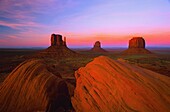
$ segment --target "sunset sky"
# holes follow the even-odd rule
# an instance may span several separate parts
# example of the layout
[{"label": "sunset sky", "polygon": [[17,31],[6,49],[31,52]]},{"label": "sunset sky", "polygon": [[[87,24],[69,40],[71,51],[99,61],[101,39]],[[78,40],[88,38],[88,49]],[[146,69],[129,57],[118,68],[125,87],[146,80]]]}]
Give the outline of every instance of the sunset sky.
[{"label": "sunset sky", "polygon": [[95,41],[101,41],[103,47],[127,47],[129,39],[135,36],[141,36],[145,38],[147,46],[160,46],[165,47],[170,46],[170,0],[0,0],[0,47],[48,47],[50,44],[50,36],[52,33],[61,34],[67,37],[67,43],[69,47],[91,47]]}]

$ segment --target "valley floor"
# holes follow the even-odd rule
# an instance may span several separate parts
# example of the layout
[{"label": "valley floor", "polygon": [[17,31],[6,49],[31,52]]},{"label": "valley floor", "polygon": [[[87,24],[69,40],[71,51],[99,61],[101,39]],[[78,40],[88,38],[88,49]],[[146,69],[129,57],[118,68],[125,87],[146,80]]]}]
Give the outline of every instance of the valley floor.
[{"label": "valley floor", "polygon": [[[146,55],[125,55],[121,54],[121,52],[126,49],[120,48],[115,48],[111,49],[105,49],[109,52],[105,53],[96,53],[88,52],[89,49],[72,49],[75,51],[80,54],[84,54],[80,57],[68,57],[63,59],[57,60],[59,59],[54,59],[46,58],[45,60],[50,72],[56,73],[55,72],[59,73],[62,77],[67,79],[69,80],[74,79],[74,72],[79,68],[84,66],[91,61],[96,57],[102,55],[108,56],[109,57],[113,59],[122,59],[129,63],[134,64],[139,66],[156,72],[167,76],[170,76],[170,49],[166,48],[152,48],[148,49],[154,54]],[[22,62],[28,59],[29,59],[35,54],[41,50],[42,49],[0,49],[0,82],[2,82],[9,73],[18,65]]]}]

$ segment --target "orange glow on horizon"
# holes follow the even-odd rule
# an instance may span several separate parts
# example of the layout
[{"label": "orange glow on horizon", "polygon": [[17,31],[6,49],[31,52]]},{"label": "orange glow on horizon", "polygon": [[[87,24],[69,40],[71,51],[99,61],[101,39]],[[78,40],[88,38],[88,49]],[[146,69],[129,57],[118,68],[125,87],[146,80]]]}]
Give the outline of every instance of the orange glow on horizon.
[{"label": "orange glow on horizon", "polygon": [[[121,47],[127,47],[128,45],[128,41],[132,38],[137,36],[142,37],[145,39],[147,47],[148,46],[170,46],[169,44],[170,42],[170,32],[166,32],[168,33],[152,34],[148,34],[140,35],[142,34],[126,35],[121,35],[103,34],[98,34],[86,35],[82,34],[64,33],[60,33],[58,34],[62,34],[63,38],[66,37],[68,47],[73,47],[75,46],[78,47],[92,47],[93,45],[96,41],[100,41],[103,48],[104,47],[113,47],[117,46]],[[32,37],[30,38],[20,38],[16,35],[8,38],[12,38],[10,40],[0,40],[0,42],[2,41],[2,45],[10,42],[11,43],[10,45],[15,47],[16,46],[21,46],[30,47],[28,46],[37,47],[46,47],[50,46],[50,39],[51,35],[49,34],[36,34],[30,32],[26,33],[21,34],[28,37]],[[15,42],[12,41],[15,39]],[[33,38],[35,39],[32,39]]]},{"label": "orange glow on horizon", "polygon": [[119,35],[98,35],[91,37],[93,36],[81,36],[81,38],[76,38],[69,36],[67,36],[67,44],[71,46],[82,46],[80,45],[94,46],[92,45],[96,42],[94,41],[100,41],[102,44],[102,46],[111,46],[109,47],[116,46],[128,46],[128,43],[131,38],[136,37],[143,37],[145,39],[147,47],[148,46],[159,46],[161,45],[170,46],[170,39],[169,41],[170,37],[170,33],[163,33],[161,34],[146,34],[142,35],[138,34],[123,36]]}]

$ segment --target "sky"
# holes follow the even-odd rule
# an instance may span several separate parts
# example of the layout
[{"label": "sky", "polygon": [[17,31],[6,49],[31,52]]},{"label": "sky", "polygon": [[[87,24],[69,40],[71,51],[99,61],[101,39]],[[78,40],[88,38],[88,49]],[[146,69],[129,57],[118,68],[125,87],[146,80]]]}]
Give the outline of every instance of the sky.
[{"label": "sky", "polygon": [[64,35],[67,39],[67,45],[70,47],[91,47],[96,41],[100,41],[103,47],[128,47],[128,41],[133,37],[139,36],[144,38],[147,46],[153,46],[170,47],[170,0],[0,0],[0,47],[48,47],[50,44],[50,37],[52,33]]}]

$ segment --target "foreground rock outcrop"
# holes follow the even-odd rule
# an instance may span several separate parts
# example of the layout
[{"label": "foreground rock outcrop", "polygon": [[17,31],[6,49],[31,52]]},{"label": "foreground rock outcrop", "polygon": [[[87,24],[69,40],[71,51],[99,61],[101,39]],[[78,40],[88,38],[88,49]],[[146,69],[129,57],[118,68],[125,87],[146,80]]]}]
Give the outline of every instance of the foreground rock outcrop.
[{"label": "foreground rock outcrop", "polygon": [[66,37],[64,37],[64,41],[63,42],[62,35],[56,34],[52,34],[51,37],[51,46],[44,50],[38,53],[35,57],[46,58],[58,58],[58,59],[66,57],[72,57],[79,56],[79,54],[78,54],[67,47],[66,41]]},{"label": "foreground rock outcrop", "polygon": [[60,78],[49,72],[46,68],[46,66],[42,61],[38,60],[30,60],[22,63],[12,71],[2,84],[0,87],[0,112],[26,112],[47,111],[55,111],[68,110],[71,106],[71,102],[67,86],[65,82]]},{"label": "foreground rock outcrop", "polygon": [[100,41],[96,41],[93,48],[89,51],[94,52],[108,52],[102,48],[101,49],[101,45]]},{"label": "foreground rock outcrop", "polygon": [[151,54],[151,52],[145,48],[145,40],[141,37],[134,37],[130,40],[129,41],[129,48],[122,53],[126,54]]},{"label": "foreground rock outcrop", "polygon": [[96,58],[91,62],[84,67],[80,68],[75,74],[76,80],[76,88],[74,92],[74,97],[72,97],[72,104],[75,110],[79,112],[129,112],[133,111],[138,112],[136,111],[143,112],[168,112],[170,109],[170,78],[140,67],[130,65],[123,61],[113,60],[107,57],[101,56]]}]

